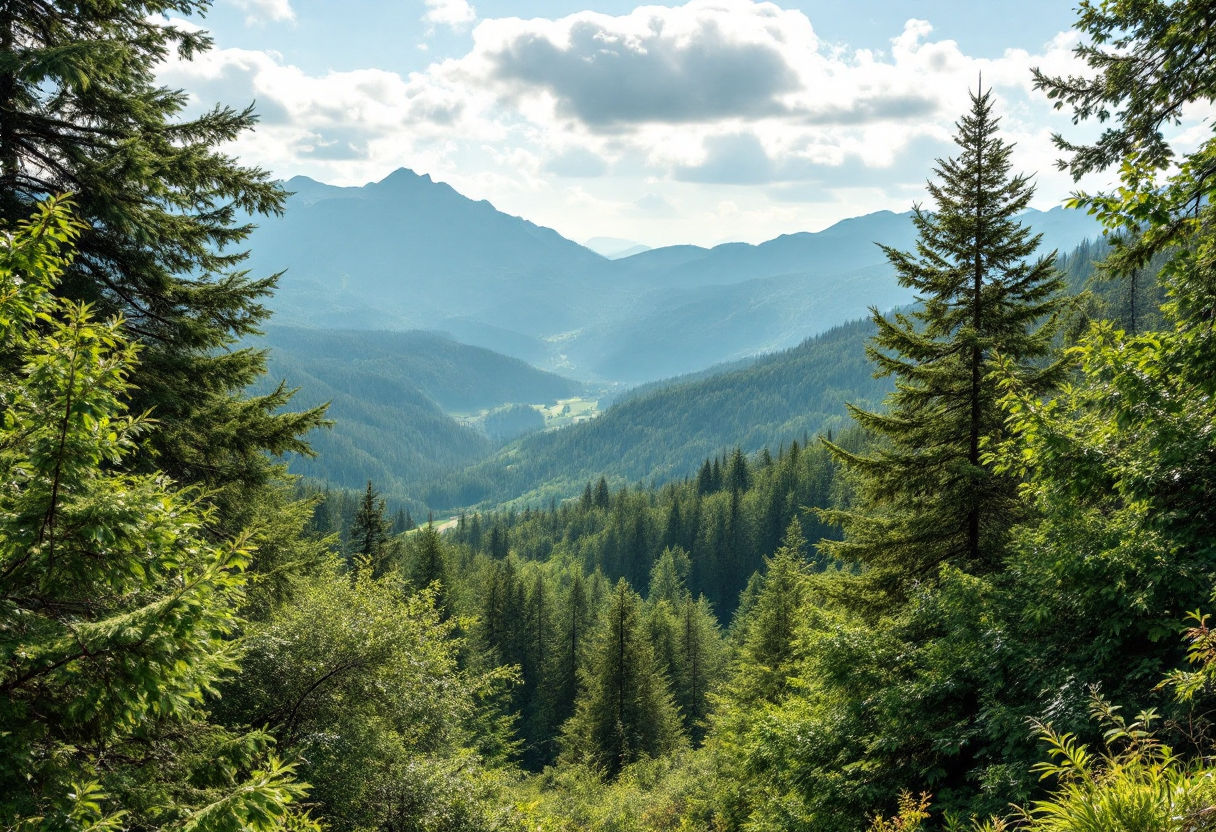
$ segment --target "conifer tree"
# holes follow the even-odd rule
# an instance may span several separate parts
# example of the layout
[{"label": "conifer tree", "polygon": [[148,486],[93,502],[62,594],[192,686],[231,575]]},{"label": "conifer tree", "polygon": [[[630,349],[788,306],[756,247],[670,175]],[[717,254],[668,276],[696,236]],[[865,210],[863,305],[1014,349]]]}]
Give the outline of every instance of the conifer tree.
[{"label": "conifer tree", "polygon": [[446,620],[450,612],[448,605],[449,582],[446,570],[443,540],[431,521],[414,535],[411,580],[414,586],[419,589],[431,587],[435,593],[434,604],[442,619]]},{"label": "conifer tree", "polygon": [[235,735],[212,723],[202,700],[236,665],[239,616],[251,546],[247,534],[216,542],[203,532],[215,514],[194,489],[180,490],[157,473],[131,475],[114,468],[133,453],[147,422],[126,407],[138,354],[118,319],[99,322],[87,306],[53,299],[51,290],[68,265],[66,246],[82,230],[53,202],[0,239],[0,352],[19,369],[0,375],[0,719],[0,827],[7,829],[153,829],[273,830],[289,826],[289,806],[306,791],[269,752],[273,739],[262,731]]},{"label": "conifer tree", "polygon": [[687,553],[679,547],[667,547],[655,562],[651,570],[647,599],[652,602],[666,601],[674,607],[680,605],[688,594],[686,583],[691,567],[691,562]]},{"label": "conifer tree", "polygon": [[643,625],[640,600],[623,579],[614,588],[593,640],[587,669],[583,677],[583,688],[574,715],[563,728],[565,754],[569,759],[587,762],[614,778],[623,767],[645,756],[656,757],[674,749],[680,741],[679,717],[670,695],[667,681],[656,666],[653,651]]},{"label": "conifer tree", "polygon": [[385,515],[386,505],[369,480],[365,491],[355,515],[351,535],[351,554],[358,560],[370,564],[376,573],[381,572],[388,542],[390,525]]},{"label": "conifer tree", "polygon": [[590,605],[581,569],[576,569],[569,588],[564,597],[557,626],[557,641],[553,704],[554,724],[564,723],[574,712],[579,686],[579,673],[592,624]]},{"label": "conifer tree", "polygon": [[703,595],[696,599],[686,595],[678,610],[677,641],[677,665],[673,680],[674,697],[683,719],[686,732],[696,743],[703,739],[710,710],[710,695],[722,669],[724,650],[720,630],[709,602]]},{"label": "conifer tree", "polygon": [[780,547],[771,559],[766,557],[766,571],[763,576],[760,590],[742,623],[743,646],[740,651],[738,674],[733,686],[736,699],[749,703],[759,700],[776,701],[786,688],[786,679],[793,669],[796,626],[803,601],[806,564],[804,558],[805,542],[799,522],[796,518],[790,524]]},{"label": "conifer tree", "polygon": [[914,289],[922,301],[914,311],[889,315],[872,312],[879,331],[867,349],[880,375],[894,375],[898,382],[883,414],[849,407],[856,421],[882,440],[874,454],[860,455],[826,442],[858,479],[861,504],[856,511],[826,511],[820,516],[845,528],[844,542],[823,541],[820,548],[843,561],[864,563],[887,585],[932,578],[939,564],[950,563],[974,572],[996,568],[1008,530],[1017,517],[1017,479],[997,473],[981,457],[987,444],[1005,435],[996,370],[1013,377],[1025,392],[1044,394],[1059,379],[1061,364],[1049,361],[1062,283],[1053,265],[1054,252],[1030,261],[1041,240],[1015,219],[1029,204],[1034,191],[1027,175],[1010,176],[1010,146],[998,137],[990,91],[971,95],[972,109],[958,124],[958,157],[937,162],[938,181],[927,184],[934,210],[915,206],[913,220],[919,233],[915,254],[883,246],[902,286]]},{"label": "conifer tree", "polygon": [[605,478],[601,476],[595,487],[593,502],[595,507],[603,509],[608,509],[610,502],[610,498],[608,486]]},{"label": "conifer tree", "polygon": [[264,353],[251,348],[233,349],[239,338],[253,333],[268,314],[262,303],[274,288],[276,276],[249,277],[239,269],[245,254],[238,248],[253,226],[243,216],[281,213],[285,192],[263,169],[244,167],[220,149],[256,124],[254,112],[217,106],[194,118],[182,118],[188,95],[155,85],[156,66],[174,52],[187,60],[211,47],[207,33],[168,22],[170,18],[201,16],[211,4],[205,0],[49,3],[38,0],[11,0],[0,7],[0,225],[28,216],[34,204],[49,194],[71,193],[85,229],[77,241],[78,253],[55,292],[92,304],[98,316],[124,315],[127,332],[143,346],[140,363],[132,372],[131,410],[154,415],[137,452],[126,459],[129,467],[163,471],[180,483],[208,485],[225,518],[247,518],[257,510],[257,493],[275,478],[276,470],[264,453],[308,452],[300,436],[320,422],[322,411],[282,412],[291,394],[282,386],[268,395],[246,399],[244,389],[264,372]]}]

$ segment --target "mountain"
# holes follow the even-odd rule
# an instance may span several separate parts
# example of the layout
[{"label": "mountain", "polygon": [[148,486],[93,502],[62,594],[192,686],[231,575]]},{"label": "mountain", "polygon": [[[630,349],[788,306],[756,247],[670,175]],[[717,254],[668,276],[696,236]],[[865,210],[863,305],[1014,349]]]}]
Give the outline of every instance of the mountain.
[{"label": "mountain", "polygon": [[578,494],[587,481],[604,475],[614,482],[663,481],[688,475],[707,457],[739,445],[746,453],[800,441],[848,423],[845,402],[867,406],[877,404],[891,387],[888,379],[876,380],[865,352],[865,342],[876,330],[869,320],[841,325],[792,348],[716,373],[676,380],[641,393],[625,395],[598,418],[560,430],[534,434],[457,473],[439,478],[413,494],[437,510],[484,504],[491,505],[512,501],[537,505]]},{"label": "mountain", "polygon": [[269,350],[267,384],[283,378],[289,386],[301,388],[294,403],[306,407],[330,401],[329,417],[336,421],[332,429],[317,431],[308,437],[318,457],[291,460],[290,470],[344,487],[359,488],[370,478],[386,493],[403,494],[418,482],[487,457],[497,446],[483,431],[454,419],[452,413],[469,414],[513,404],[543,404],[583,394],[581,383],[533,368],[520,360],[456,342],[435,332],[337,331],[274,326],[252,344]]},{"label": "mountain", "polygon": [[[344,329],[443,331],[464,342],[488,348],[579,379],[641,383],[796,344],[838,322],[864,315],[872,304],[884,309],[911,301],[911,292],[899,287],[876,242],[907,248],[914,242],[914,229],[908,215],[882,212],[845,220],[819,232],[785,235],[758,245],[731,243],[714,247],[670,246],[611,260],[548,229],[495,210],[488,202],[468,199],[447,185],[403,169],[376,183],[343,189],[298,176],[285,184],[293,192],[282,217],[265,220],[252,236],[250,267],[257,273],[287,271],[272,302],[278,322]],[[1100,232],[1091,216],[1055,209],[1027,212],[1026,221],[1044,233],[1044,246],[1066,249]]]},{"label": "mountain", "polygon": [[600,236],[589,239],[583,245],[611,260],[621,259],[651,250],[652,247],[629,240],[618,238]]}]

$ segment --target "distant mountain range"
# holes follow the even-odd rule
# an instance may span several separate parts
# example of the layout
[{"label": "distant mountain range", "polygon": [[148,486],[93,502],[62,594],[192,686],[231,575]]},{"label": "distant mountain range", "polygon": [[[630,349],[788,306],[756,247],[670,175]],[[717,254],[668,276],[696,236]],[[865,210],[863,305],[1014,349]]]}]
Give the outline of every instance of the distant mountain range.
[{"label": "distant mountain range", "polygon": [[[759,245],[733,243],[710,248],[674,245],[612,259],[525,220],[496,211],[488,202],[468,199],[448,186],[402,168],[376,184],[343,189],[298,176],[285,184],[293,192],[283,217],[263,220],[250,241],[252,269],[257,273],[287,270],[273,301],[277,322],[328,328],[390,330],[429,329],[581,379],[636,383],[699,370],[717,363],[792,346],[847,319],[863,316],[871,305],[884,309],[912,301],[912,294],[898,286],[875,241],[908,249],[916,236],[909,215],[881,212],[840,222],[822,232],[785,235]],[[1066,250],[1099,233],[1096,223],[1084,214],[1057,209],[1029,212],[1025,220],[1044,236],[1044,247]],[[611,246],[632,241],[616,240],[599,247],[615,256],[628,251]]]},{"label": "distant mountain range", "polygon": [[618,238],[600,236],[589,239],[582,244],[588,248],[611,260],[621,259],[652,250],[652,247],[630,240]]}]

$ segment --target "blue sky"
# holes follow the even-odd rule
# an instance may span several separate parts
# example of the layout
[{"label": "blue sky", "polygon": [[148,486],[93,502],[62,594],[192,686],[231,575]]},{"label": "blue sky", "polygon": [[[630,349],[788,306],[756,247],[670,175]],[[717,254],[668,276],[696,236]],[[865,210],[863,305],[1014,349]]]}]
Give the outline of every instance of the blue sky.
[{"label": "blue sky", "polygon": [[238,107],[255,100],[264,123],[231,150],[285,178],[300,174],[344,186],[378,180],[406,166],[578,240],[604,234],[656,245],[769,239],[783,233],[819,229],[839,219],[881,209],[904,211],[921,198],[935,157],[951,154],[950,135],[980,72],[995,91],[1018,169],[1038,173],[1040,209],[1057,205],[1076,186],[1054,169],[1050,132],[1085,135],[1030,87],[1030,67],[1073,70],[1072,3],[1040,0],[829,0],[802,3],[707,0],[647,6],[611,0],[590,5],[548,0],[217,0],[207,17],[189,22],[211,30],[217,48],[188,64],[173,62],[163,67],[162,80],[191,91],[198,107],[221,101]]}]

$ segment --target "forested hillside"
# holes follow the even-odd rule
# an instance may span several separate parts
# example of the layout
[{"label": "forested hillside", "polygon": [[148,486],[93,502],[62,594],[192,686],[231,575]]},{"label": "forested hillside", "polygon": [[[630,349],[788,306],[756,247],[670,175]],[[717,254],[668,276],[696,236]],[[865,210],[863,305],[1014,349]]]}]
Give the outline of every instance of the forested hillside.
[{"label": "forested hillside", "polygon": [[846,423],[846,401],[878,403],[890,385],[884,380],[875,380],[863,346],[874,328],[868,321],[842,325],[795,348],[765,356],[741,368],[659,388],[637,396],[628,396],[591,422],[525,438],[487,460],[436,481],[417,492],[420,499],[435,510],[509,501],[539,505],[577,495],[586,481],[604,475],[615,485],[643,480],[665,481],[691,474],[704,458],[736,446],[749,453],[807,438]]},{"label": "forested hillside", "polygon": [[515,437],[458,421],[451,413],[473,414],[512,403],[546,404],[585,392],[581,383],[533,368],[522,361],[462,344],[435,333],[320,330],[272,326],[253,345],[269,348],[267,377],[301,389],[296,401],[312,406],[328,403],[334,427],[309,434],[316,456],[292,458],[291,472],[347,488],[360,488],[370,478],[383,490],[400,497],[416,491],[417,484],[488,456],[503,439]]}]

